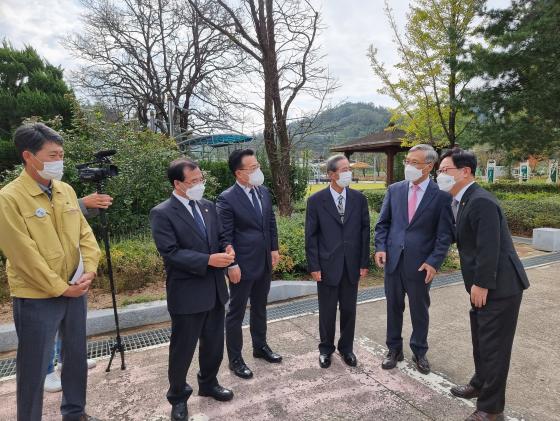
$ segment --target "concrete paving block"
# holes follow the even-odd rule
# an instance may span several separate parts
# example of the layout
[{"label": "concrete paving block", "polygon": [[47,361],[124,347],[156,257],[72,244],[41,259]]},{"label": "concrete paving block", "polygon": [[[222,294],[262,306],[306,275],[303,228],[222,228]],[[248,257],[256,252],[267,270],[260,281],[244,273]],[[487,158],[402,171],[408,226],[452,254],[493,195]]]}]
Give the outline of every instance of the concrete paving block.
[{"label": "concrete paving block", "polygon": [[533,247],[539,250],[552,252],[555,251],[560,251],[560,229],[550,228],[537,228],[533,230]]}]

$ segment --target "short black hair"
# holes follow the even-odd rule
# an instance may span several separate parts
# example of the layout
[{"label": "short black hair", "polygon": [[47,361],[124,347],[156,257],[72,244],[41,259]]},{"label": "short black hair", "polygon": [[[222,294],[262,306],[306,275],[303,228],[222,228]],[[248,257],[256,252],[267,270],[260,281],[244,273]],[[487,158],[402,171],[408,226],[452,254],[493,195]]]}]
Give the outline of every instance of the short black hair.
[{"label": "short black hair", "polygon": [[235,176],[235,172],[242,167],[242,159],[246,156],[254,156],[255,152],[251,149],[239,149],[233,151],[230,155],[228,161],[229,168],[232,174]]},{"label": "short black hair", "polygon": [[25,161],[23,157],[23,152],[28,151],[35,154],[41,150],[45,143],[52,142],[61,145],[63,144],[63,137],[57,132],[43,123],[28,123],[22,125],[16,129],[13,138],[16,150],[21,161],[25,164]]},{"label": "short black hair", "polygon": [[174,181],[184,181],[185,179],[184,169],[186,168],[192,171],[200,167],[196,162],[187,158],[178,158],[170,163],[167,171],[167,175],[169,180],[172,185],[174,185]]},{"label": "short black hair", "polygon": [[471,173],[474,177],[477,167],[477,158],[472,152],[466,151],[457,147],[447,151],[443,154],[440,161],[448,157],[450,157],[455,167],[459,169],[467,167],[471,169]]}]

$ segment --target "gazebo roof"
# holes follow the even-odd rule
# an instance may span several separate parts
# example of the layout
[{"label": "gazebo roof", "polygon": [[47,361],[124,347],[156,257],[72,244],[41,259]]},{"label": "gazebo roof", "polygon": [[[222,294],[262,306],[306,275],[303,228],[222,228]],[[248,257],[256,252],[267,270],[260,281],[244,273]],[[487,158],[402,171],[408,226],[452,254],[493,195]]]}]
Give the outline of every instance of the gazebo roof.
[{"label": "gazebo roof", "polygon": [[330,151],[339,152],[373,152],[377,151],[382,152],[389,148],[394,149],[396,148],[404,150],[409,149],[401,147],[401,143],[406,134],[406,131],[392,127],[390,127],[385,130],[380,131],[357,139],[354,139],[345,143],[332,147]]}]

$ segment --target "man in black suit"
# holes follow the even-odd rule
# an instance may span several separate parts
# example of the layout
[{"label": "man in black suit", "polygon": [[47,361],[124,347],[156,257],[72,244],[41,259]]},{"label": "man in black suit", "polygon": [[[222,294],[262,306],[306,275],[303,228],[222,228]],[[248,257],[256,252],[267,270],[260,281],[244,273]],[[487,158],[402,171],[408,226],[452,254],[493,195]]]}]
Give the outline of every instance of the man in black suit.
[{"label": "man in black suit", "polygon": [[266,306],[271,283],[272,268],[279,262],[277,227],[269,191],[262,185],[264,177],[254,152],[250,149],[234,150],[229,157],[229,167],[236,180],[235,184],[220,194],[217,200],[216,206],[222,229],[221,234],[222,244],[232,245],[236,252],[235,261],[228,269],[229,285],[231,298],[226,319],[226,342],[229,360],[229,368],[238,376],[245,379],[251,378],[253,374],[242,358],[242,324],[248,300],[250,299],[250,329],[254,357],[262,358],[271,363],[281,363],[282,357],[271,350],[266,340],[267,324]]},{"label": "man in black suit", "polygon": [[399,361],[404,360],[402,330],[406,294],[408,298],[413,330],[410,339],[410,347],[413,353],[413,359],[419,372],[427,375],[430,371],[430,366],[427,358],[430,298],[429,294],[431,282],[444,261],[454,235],[453,218],[450,205],[451,199],[450,194],[439,190],[437,184],[429,178],[430,173],[438,159],[438,154],[430,145],[420,144],[411,148],[405,160],[405,180],[391,185],[387,191],[375,230],[376,265],[385,268],[385,289],[387,309],[387,330],[386,343],[389,351],[382,363],[382,369],[393,369]]},{"label": "man in black suit", "polygon": [[167,304],[171,319],[171,333],[168,374],[170,386],[166,396],[172,406],[171,419],[175,421],[188,420],[187,401],[193,390],[186,382],[186,376],[198,341],[200,370],[198,374],[199,396],[209,396],[220,401],[230,401],[233,397],[233,392],[220,386],[216,377],[223,357],[224,337],[224,308],[228,295],[223,268],[231,264],[234,259],[234,251],[230,246],[223,253],[219,241],[219,225],[214,204],[202,198],[204,191],[204,177],[197,164],[190,160],[183,158],[171,162],[168,171],[168,179],[175,188],[171,197],[151,210],[150,219],[153,237],[158,250],[164,261],[167,276],[166,281]]},{"label": "man in black suit", "polygon": [[506,219],[495,197],[475,183],[476,157],[472,153],[456,148],[442,155],[437,182],[441,189],[450,192],[453,197],[452,209],[456,220],[456,239],[460,257],[462,274],[471,303],[470,317],[475,373],[467,385],[453,387],[451,391],[454,395],[468,399],[477,397],[477,410],[466,419],[470,421],[503,419],[506,385],[512,348],[523,291],[529,287],[529,281],[514,247]]},{"label": "man in black suit", "polygon": [[331,182],[330,186],[310,196],[307,202],[305,233],[308,269],[317,284],[319,307],[320,354],[319,363],[322,368],[328,368],[331,363],[331,356],[335,349],[334,343],[337,303],[340,309],[340,336],[337,347],[345,363],[350,366],[357,366],[357,359],[353,351],[353,345],[356,316],[357,295],[359,279],[368,273],[369,263],[370,221],[367,200],[362,193],[348,188],[352,178],[348,159],[341,155],[336,155],[327,160],[327,173]]}]

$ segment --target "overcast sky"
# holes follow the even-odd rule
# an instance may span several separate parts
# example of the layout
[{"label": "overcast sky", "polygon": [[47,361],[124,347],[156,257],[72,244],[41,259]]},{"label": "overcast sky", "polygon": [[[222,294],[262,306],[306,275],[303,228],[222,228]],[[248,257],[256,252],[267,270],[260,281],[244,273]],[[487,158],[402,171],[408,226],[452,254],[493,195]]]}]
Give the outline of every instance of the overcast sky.
[{"label": "overcast sky", "polygon": [[[321,42],[331,74],[338,79],[340,87],[334,95],[333,102],[350,101],[372,102],[377,105],[392,106],[390,98],[377,93],[380,84],[371,71],[366,54],[369,46],[373,43],[379,50],[382,60],[389,66],[397,60],[391,41],[392,37],[383,12],[383,0],[317,0],[323,16],[323,23],[326,27],[321,37]],[[26,44],[31,45],[52,64],[59,65],[68,70],[75,68],[75,63],[69,53],[60,46],[60,39],[66,34],[80,30],[80,17],[81,7],[78,0],[0,0],[0,38],[7,38],[17,49]],[[390,2],[399,25],[404,26],[409,0],[391,0]],[[507,0],[490,0],[489,5],[502,8],[511,2]],[[305,108],[305,100],[300,105]]]}]

